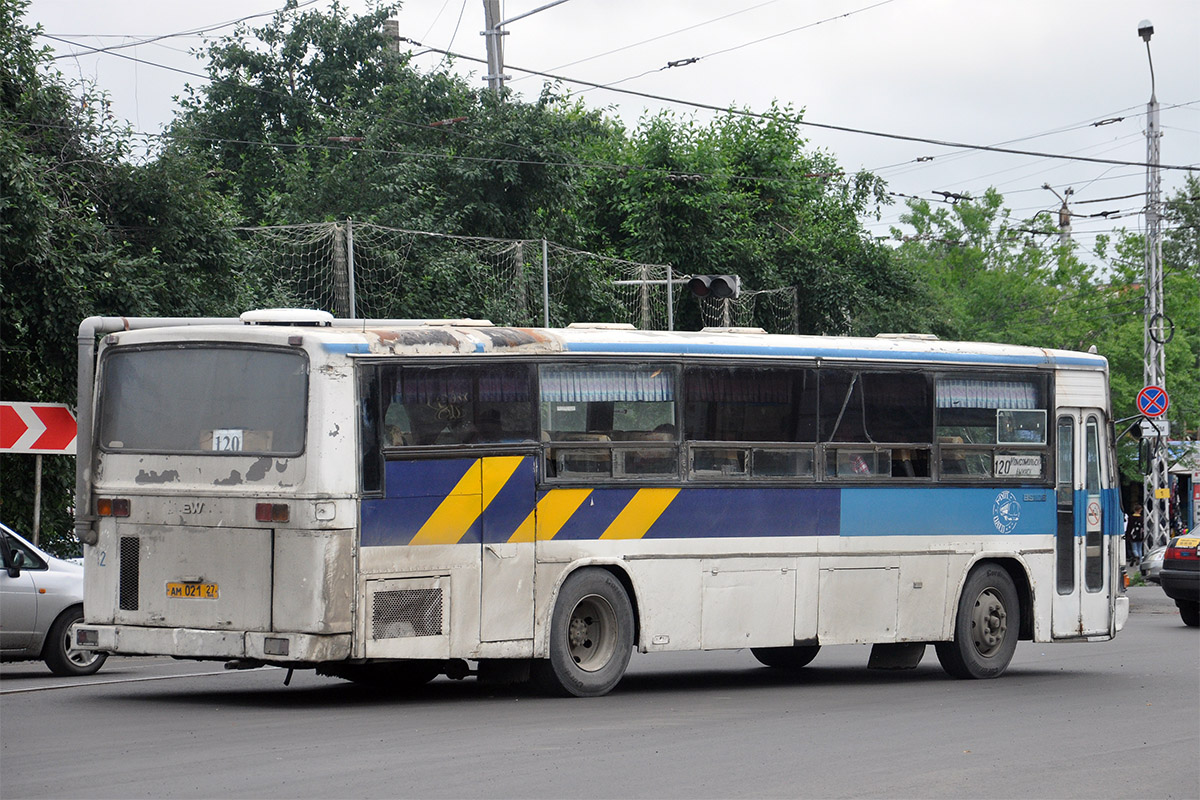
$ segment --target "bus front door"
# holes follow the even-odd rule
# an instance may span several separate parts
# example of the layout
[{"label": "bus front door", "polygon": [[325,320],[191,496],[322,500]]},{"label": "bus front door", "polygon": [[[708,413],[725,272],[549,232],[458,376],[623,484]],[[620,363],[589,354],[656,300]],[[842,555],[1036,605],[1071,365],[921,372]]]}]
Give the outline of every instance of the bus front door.
[{"label": "bus front door", "polygon": [[1112,634],[1112,581],[1110,571],[1113,567],[1108,556],[1110,548],[1105,532],[1111,523],[1110,516],[1119,513],[1113,502],[1113,492],[1105,490],[1111,484],[1110,465],[1104,455],[1106,431],[1100,409],[1065,409],[1060,411],[1056,427],[1056,479],[1057,529],[1055,550],[1056,568],[1056,588],[1052,611],[1052,634],[1054,638],[1074,638]]}]

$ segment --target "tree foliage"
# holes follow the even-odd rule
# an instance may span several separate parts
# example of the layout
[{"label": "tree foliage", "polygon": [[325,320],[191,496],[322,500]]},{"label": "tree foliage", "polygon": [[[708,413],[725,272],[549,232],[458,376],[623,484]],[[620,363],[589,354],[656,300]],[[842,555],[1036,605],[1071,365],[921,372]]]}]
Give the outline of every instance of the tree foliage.
[{"label": "tree foliage", "polygon": [[591,229],[599,247],[609,247],[628,260],[673,264],[678,274],[739,274],[748,290],[797,286],[800,331],[811,333],[874,332],[891,324],[907,325],[912,307],[906,302],[914,287],[909,275],[891,262],[885,249],[866,234],[859,218],[884,201],[882,183],[870,174],[845,175],[830,155],[808,149],[799,132],[799,117],[789,109],[775,109],[759,118],[729,114],[704,125],[666,113],[648,117],[627,137],[602,141],[592,157],[617,168],[590,172]]},{"label": "tree foliage", "polygon": [[[1123,230],[1099,239],[1089,261],[1075,246],[1056,243],[1053,224],[1046,219],[1013,220],[998,192],[989,191],[980,199],[967,198],[937,209],[924,200],[910,200],[902,221],[913,229],[912,235],[894,231],[899,244],[895,255],[925,283],[931,303],[924,330],[946,337],[1081,350],[1093,347],[1110,362],[1113,409],[1118,418],[1135,416],[1137,393],[1143,385],[1144,299],[1144,236]],[[1166,345],[1167,387],[1172,399],[1170,416],[1175,437],[1194,437],[1200,422],[1200,251],[1200,182],[1189,177],[1183,189],[1167,200],[1163,252],[1165,310],[1175,323],[1174,338]],[[1127,444],[1121,452],[1126,479],[1137,482],[1136,455]]]},{"label": "tree foliage", "polygon": [[[81,320],[90,315],[193,315],[217,312],[214,302],[230,278],[224,264],[234,246],[227,204],[207,186],[203,174],[183,163],[154,162],[139,168],[128,163],[129,135],[110,120],[105,97],[89,84],[71,84],[49,69],[49,52],[34,48],[34,31],[22,22],[27,0],[0,0],[0,251],[3,255],[1,278],[0,351],[3,359],[0,393],[5,400],[75,403],[75,332]],[[43,499],[45,540],[55,546],[69,536],[74,466],[72,457],[44,457]],[[0,513],[9,523],[30,531],[34,489],[33,456],[5,455],[0,458]]]}]

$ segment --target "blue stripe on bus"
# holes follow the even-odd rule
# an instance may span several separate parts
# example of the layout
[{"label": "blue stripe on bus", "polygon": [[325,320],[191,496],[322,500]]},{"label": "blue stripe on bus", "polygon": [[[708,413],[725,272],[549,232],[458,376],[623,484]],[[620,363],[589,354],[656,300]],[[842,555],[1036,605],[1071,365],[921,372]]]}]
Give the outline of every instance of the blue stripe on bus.
[{"label": "blue stripe on bus", "polygon": [[978,488],[933,487],[864,488],[841,489],[841,536],[932,535],[938,536],[961,535],[971,537],[1002,534],[1015,535],[1050,535],[1056,530],[1057,520],[1054,493],[1046,487]]},{"label": "blue stripe on bus", "polygon": [[666,356],[691,354],[710,355],[817,357],[827,359],[882,359],[890,361],[920,361],[962,364],[998,364],[1034,366],[1051,365],[1075,365],[1102,368],[1106,362],[1102,357],[1005,354],[992,354],[855,349],[837,349],[814,347],[712,344],[670,341],[658,343],[597,342],[566,342],[565,349],[572,352],[623,353],[649,354]]},{"label": "blue stripe on bus", "polygon": [[466,473],[476,463],[476,458],[456,458],[452,459],[436,459],[417,461],[385,461],[385,497],[418,497],[435,496],[440,499],[449,495]]},{"label": "blue stripe on bus", "polygon": [[[1119,488],[1101,489],[1100,495],[1102,519],[1101,534],[1105,536],[1124,536],[1124,523],[1121,505]],[[1088,493],[1082,489],[1074,492],[1073,499],[1074,509],[1074,536],[1079,537],[1085,537],[1087,533],[1087,507]]]},{"label": "blue stripe on bus", "polygon": [[615,488],[613,489],[599,489],[592,492],[554,536],[555,540],[592,540],[600,537],[637,493],[638,488]]},{"label": "blue stripe on bus", "polygon": [[643,537],[647,539],[757,537],[837,535],[839,529],[839,490],[834,488],[780,488],[720,488],[684,489]]},{"label": "blue stripe on bus", "polygon": [[326,352],[351,355],[352,354],[370,354],[370,345],[365,342],[352,343],[342,342],[323,342],[322,347]]},{"label": "blue stripe on bus", "polygon": [[[361,542],[363,546],[407,545],[476,462],[474,458],[415,461],[385,461],[385,496],[380,499],[365,499],[361,505]],[[481,539],[480,526],[477,522],[467,530],[460,543],[479,543]]]},{"label": "blue stripe on bus", "polygon": [[[408,545],[445,498],[441,496],[388,498],[364,500],[361,505],[361,544],[365,546]],[[479,524],[478,520],[457,543],[464,544],[471,543],[478,544],[481,540]]]},{"label": "blue stripe on bus", "polygon": [[[638,499],[639,488],[596,488],[558,529],[539,531],[539,536],[561,540],[596,540],[608,531],[610,536],[651,539],[689,539],[798,536],[938,536],[1053,535],[1057,525],[1054,490],[1044,487],[913,487],[789,487],[767,488],[708,487],[679,489],[666,508]],[[362,545],[369,546],[409,544],[476,460],[456,459],[447,461],[387,462],[388,491],[386,497],[362,501]],[[535,487],[534,461],[526,458],[479,518],[465,529],[459,543],[506,542],[530,515],[535,503],[556,489]],[[1104,491],[1105,533],[1119,535],[1119,500],[1116,489]],[[629,531],[608,530],[627,508],[633,513],[644,508],[658,517],[625,518]],[[1086,499],[1079,492],[1076,533],[1083,536]]]}]

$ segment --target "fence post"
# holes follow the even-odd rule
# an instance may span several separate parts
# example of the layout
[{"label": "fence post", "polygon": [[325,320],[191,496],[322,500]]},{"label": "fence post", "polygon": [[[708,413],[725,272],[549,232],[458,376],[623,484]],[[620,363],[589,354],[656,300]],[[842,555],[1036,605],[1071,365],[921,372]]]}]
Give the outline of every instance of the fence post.
[{"label": "fence post", "polygon": [[333,257],[334,311],[335,315],[345,317],[348,294],[348,288],[346,278],[346,266],[347,262],[346,245],[346,239],[341,235],[340,226],[336,223],[331,223],[333,227]]},{"label": "fence post", "polygon": [[665,265],[666,273],[666,284],[667,298],[666,302],[667,312],[667,331],[673,331],[673,270],[671,264]]},{"label": "fence post", "polygon": [[550,328],[549,300],[548,263],[548,245],[547,241],[544,237],[541,241],[542,247],[542,283],[544,327]]},{"label": "fence post", "polygon": [[346,224],[347,279],[348,285],[349,316],[352,320],[357,318],[356,305],[355,275],[354,258],[354,247],[352,219],[348,218]]}]

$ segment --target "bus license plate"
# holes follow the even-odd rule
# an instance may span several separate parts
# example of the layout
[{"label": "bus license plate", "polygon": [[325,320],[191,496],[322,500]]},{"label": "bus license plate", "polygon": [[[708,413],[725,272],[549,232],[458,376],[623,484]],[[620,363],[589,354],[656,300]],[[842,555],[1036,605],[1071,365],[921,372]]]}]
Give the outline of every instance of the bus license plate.
[{"label": "bus license plate", "polygon": [[204,599],[217,599],[219,595],[219,585],[214,583],[184,583],[168,582],[166,589],[167,598]]}]

